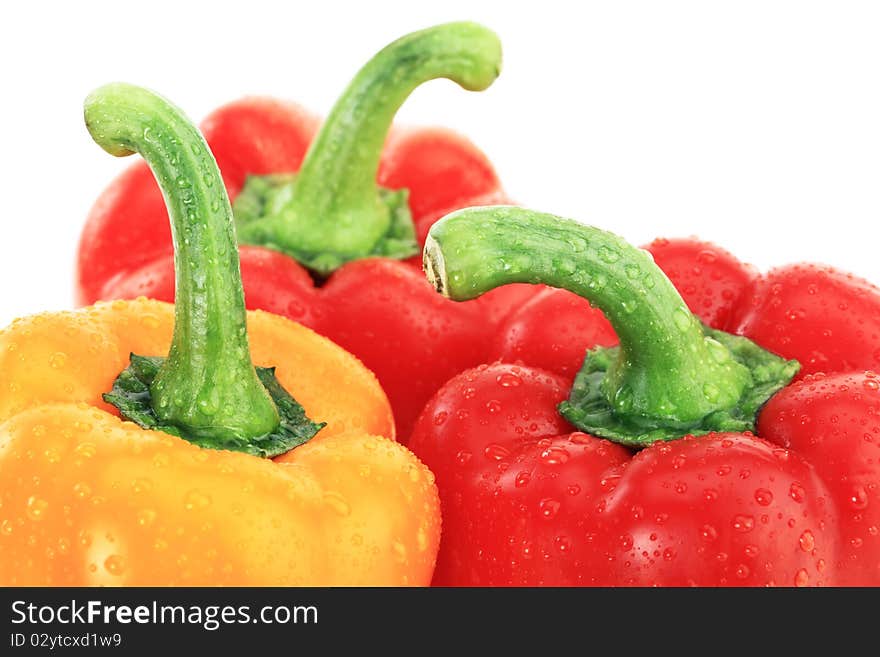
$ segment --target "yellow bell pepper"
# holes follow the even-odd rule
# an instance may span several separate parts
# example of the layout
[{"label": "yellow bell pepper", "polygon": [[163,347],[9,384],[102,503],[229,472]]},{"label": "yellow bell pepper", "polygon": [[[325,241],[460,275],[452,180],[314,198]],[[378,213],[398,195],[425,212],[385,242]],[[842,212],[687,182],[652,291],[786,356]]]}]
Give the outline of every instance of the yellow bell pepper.
[{"label": "yellow bell pepper", "polygon": [[[328,340],[293,322],[264,312],[245,312],[231,212],[217,166],[200,134],[178,109],[149,91],[122,84],[101,88],[86,100],[86,122],[97,143],[116,156],[140,151],[153,169],[165,194],[174,231],[177,273],[177,306],[146,299],[105,303],[76,311],[43,314],[18,320],[0,333],[0,585],[429,585],[440,534],[439,502],[432,474],[406,448],[393,441],[393,423],[388,401],[373,375],[357,359]],[[131,354],[167,355],[167,359],[141,359]],[[255,370],[253,363],[276,370]]]}]

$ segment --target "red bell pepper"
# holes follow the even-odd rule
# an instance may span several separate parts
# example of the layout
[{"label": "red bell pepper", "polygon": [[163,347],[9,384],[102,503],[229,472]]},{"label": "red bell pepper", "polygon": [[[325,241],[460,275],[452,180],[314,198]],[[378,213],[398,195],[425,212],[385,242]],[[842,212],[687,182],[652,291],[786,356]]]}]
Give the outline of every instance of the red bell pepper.
[{"label": "red bell pepper", "polygon": [[[469,91],[486,89],[500,71],[501,49],[497,37],[484,27],[470,23],[452,23],[409,34],[380,51],[356,76],[323,124],[297,106],[266,99],[244,99],[221,108],[205,120],[202,129],[218,163],[235,210],[247,307],[284,315],[317,330],[355,354],[377,375],[392,403],[399,437],[405,439],[425,401],[452,375],[483,360],[492,327],[531,290],[511,287],[475,304],[457,305],[435,295],[417,268],[423,239],[434,220],[454,208],[506,201],[497,177],[487,158],[466,139],[443,129],[389,130],[396,111],[414,89],[427,80],[447,77]],[[172,302],[174,291],[172,240],[162,196],[147,166],[141,163],[127,171],[104,192],[90,214],[79,246],[77,300],[82,305],[105,299],[147,296]]]},{"label": "red bell pepper", "polygon": [[[469,369],[448,382],[425,407],[409,446],[436,474],[443,507],[444,527],[435,585],[880,585],[880,377],[865,371],[806,377],[789,386],[799,363],[773,354],[747,338],[711,328],[698,320],[650,256],[611,234],[570,221],[515,207],[463,209],[433,226],[425,248],[425,269],[436,288],[449,298],[466,300],[507,282],[538,283],[566,289],[588,300],[606,315],[621,345],[590,350],[574,380],[532,366],[500,363]],[[841,278],[822,272],[828,310],[844,299],[851,310],[843,324],[862,327],[866,352],[872,353],[870,314],[856,315],[880,301],[880,291],[859,283],[841,293]],[[821,319],[805,304],[789,327],[792,349],[805,348]],[[798,294],[770,284],[770,300],[752,291],[748,326],[763,327],[773,298]],[[826,362],[861,367],[856,350],[826,351]],[[694,272],[686,254],[704,251],[687,244],[654,246],[683,254],[679,276]],[[734,316],[736,291],[725,308],[709,303],[710,319]],[[729,257],[715,250],[700,266],[717,266]],[[737,266],[730,282],[719,289],[742,288]],[[824,323],[835,332],[834,316],[826,311]]]}]

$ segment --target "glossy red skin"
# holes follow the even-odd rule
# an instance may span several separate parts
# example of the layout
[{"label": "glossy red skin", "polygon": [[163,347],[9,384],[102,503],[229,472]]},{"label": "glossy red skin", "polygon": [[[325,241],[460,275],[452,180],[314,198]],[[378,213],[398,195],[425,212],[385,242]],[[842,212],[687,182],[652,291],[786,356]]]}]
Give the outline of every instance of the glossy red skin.
[{"label": "glossy red skin", "polygon": [[748,434],[717,434],[654,445],[637,454],[604,440],[573,431],[556,412],[556,404],[568,394],[566,380],[539,369],[497,363],[463,372],[438,391],[420,417],[409,446],[436,473],[445,525],[433,584],[444,586],[700,585],[705,586],[835,584],[839,539],[830,495],[810,465],[798,455]]},{"label": "glossy red skin", "polygon": [[593,545],[597,566],[596,585],[669,586],[780,586],[837,585],[839,533],[835,523],[837,513],[828,491],[810,464],[795,452],[782,449],[750,434],[712,434],[655,444],[637,454],[627,466],[619,470],[620,480],[612,493],[598,503],[602,509]]},{"label": "glossy red skin", "polygon": [[659,238],[644,248],[651,253],[656,263],[676,287],[691,311],[710,327],[723,330],[727,328],[734,310],[739,306],[748,288],[757,275],[755,268],[740,261],[730,253],[714,244],[692,238],[673,239]]},{"label": "glossy red skin", "polygon": [[617,335],[602,312],[591,307],[588,301],[577,295],[564,289],[548,288],[533,296],[518,310],[511,313],[495,334],[490,350],[490,358],[510,363],[520,362],[558,374],[571,382],[582,365],[586,351],[597,346],[611,346],[617,343]]},{"label": "glossy red skin", "polygon": [[[315,287],[308,273],[292,258],[257,247],[241,247],[241,262],[247,307],[285,315],[331,337],[363,360],[377,375],[390,398],[397,423],[398,438],[405,441],[417,415],[430,396],[453,374],[484,361],[488,340],[497,323],[535,291],[529,286],[509,286],[468,304],[457,304],[439,297],[423,278],[418,257],[407,262],[373,259],[348,264],[336,271],[322,287]],[[169,223],[160,191],[143,161],[122,174],[103,195],[90,214],[79,246],[77,302],[84,305],[100,299],[131,298],[144,295],[171,302],[174,298],[173,256]],[[383,187],[409,189],[409,201],[417,234],[422,241],[432,223],[448,212],[467,205],[508,202],[488,158],[465,138],[443,129],[393,130],[386,143],[377,179]],[[236,197],[248,175],[297,171],[319,126],[318,120],[297,106],[269,99],[248,98],[220,108],[206,119],[201,127],[221,170],[231,200]]]},{"label": "glossy red skin", "polygon": [[[503,534],[494,524],[501,516],[482,503],[483,498],[492,497],[495,487],[492,478],[501,475],[499,465],[543,438],[569,433],[575,430],[556,412],[556,405],[566,397],[569,385],[560,377],[537,369],[497,363],[468,370],[452,378],[429,402],[420,416],[409,446],[438,476],[446,540],[442,540],[433,582],[437,585],[480,584],[489,583],[485,573],[506,572],[505,564],[518,546],[504,547],[500,553],[494,547],[494,540]],[[508,497],[506,488],[498,502],[503,503]]]},{"label": "glossy red skin", "polygon": [[785,357],[798,360],[801,364],[800,377],[810,373],[867,370],[880,368],[880,289],[864,280],[830,267],[814,264],[795,264],[772,270],[755,281],[746,294],[744,302],[732,319],[731,330],[748,337],[770,350]]},{"label": "glossy red skin", "polygon": [[316,329],[347,350],[355,354],[377,375],[392,405],[399,437],[407,438],[419,413],[427,401],[450,377],[482,361],[490,334],[478,309],[473,303],[457,304],[434,292],[422,273],[400,262],[388,259],[372,258],[349,263],[337,271],[318,292],[325,311]]},{"label": "glossy red skin", "polygon": [[[267,249],[245,245],[239,248],[243,284],[246,290],[246,304],[248,309],[260,309],[287,317],[313,329],[317,330],[324,311],[313,280],[307,270],[286,255]],[[110,290],[106,298],[132,299],[143,296],[173,303],[175,291],[173,256],[163,255],[125,275],[109,281],[105,287]]]},{"label": "glossy red skin", "polygon": [[[597,346],[611,346],[617,343],[616,334],[600,310],[591,308],[586,300],[566,290],[550,289],[537,294],[508,315],[506,321],[500,326],[490,349],[490,360],[499,359],[505,362],[518,362],[549,370],[572,380],[580,368],[586,351]],[[712,328],[725,329],[731,316],[757,274],[754,268],[741,262],[728,252],[713,244],[693,239],[657,239],[646,248],[653,256],[657,264],[670,279],[692,311]]]},{"label": "glossy red skin", "polygon": [[880,586],[880,379],[872,371],[857,374],[811,375],[783,390],[769,401],[759,417],[758,431],[769,440],[797,452],[812,463],[827,485],[837,509],[837,517],[842,541],[841,562],[839,568],[840,584],[846,586]]}]

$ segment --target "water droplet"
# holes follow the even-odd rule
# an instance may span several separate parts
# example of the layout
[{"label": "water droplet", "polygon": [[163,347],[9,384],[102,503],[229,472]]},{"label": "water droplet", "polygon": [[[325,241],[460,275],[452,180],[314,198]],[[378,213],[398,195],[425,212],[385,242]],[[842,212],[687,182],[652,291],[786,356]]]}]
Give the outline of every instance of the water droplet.
[{"label": "water droplet", "polygon": [[710,402],[714,402],[718,400],[720,393],[720,389],[714,383],[708,382],[703,385],[703,394],[706,399]]},{"label": "water droplet", "polygon": [[515,486],[520,488],[526,486],[530,482],[531,478],[531,473],[527,471],[522,471],[517,474],[515,480]]},{"label": "water droplet", "polygon": [[627,277],[631,280],[637,280],[641,275],[641,270],[639,266],[634,264],[627,264],[624,269]]},{"label": "water droplet", "polygon": [[131,489],[134,494],[139,494],[143,493],[148,492],[152,489],[153,485],[151,481],[147,479],[139,478],[131,481]]},{"label": "water droplet", "polygon": [[732,522],[733,530],[743,533],[751,532],[754,528],[754,516],[742,514],[736,514]]},{"label": "water droplet", "polygon": [[159,328],[160,324],[160,319],[155,315],[150,313],[146,313],[140,316],[141,323],[148,329],[155,329]]},{"label": "water droplet", "polygon": [[399,541],[394,540],[392,547],[392,550],[394,558],[397,562],[403,564],[407,562],[407,549],[405,544]]},{"label": "water droplet", "polygon": [[66,364],[68,358],[66,353],[62,352],[56,352],[50,356],[49,363],[50,367],[54,369],[59,369],[63,368]]},{"label": "water droplet", "polygon": [[323,501],[333,512],[342,517],[350,516],[351,512],[351,508],[348,502],[340,493],[330,491],[332,492],[325,492],[323,496]]},{"label": "water droplet", "polygon": [[810,553],[815,547],[815,542],[813,534],[810,530],[805,530],[799,538],[799,544],[801,549],[805,552]]},{"label": "water droplet", "polygon": [[684,307],[678,307],[673,313],[673,320],[677,328],[681,331],[686,331],[690,329],[692,325],[692,314]]},{"label": "water droplet", "polygon": [[448,417],[448,413],[445,411],[438,411],[434,416],[433,421],[434,425],[438,426],[442,425],[446,421]]},{"label": "water droplet", "polygon": [[736,569],[735,574],[738,579],[746,579],[750,575],[750,571],[749,567],[745,564],[739,564]]},{"label": "water droplet", "polygon": [[87,483],[83,482],[79,482],[73,486],[73,490],[74,494],[77,498],[84,499],[90,496],[91,492],[91,487]]},{"label": "water droplet", "polygon": [[564,464],[569,460],[570,456],[568,452],[565,449],[556,447],[552,447],[546,449],[541,452],[540,457],[544,462],[550,465],[560,465]]},{"label": "water droplet", "polygon": [[561,506],[560,502],[551,498],[544,498],[539,504],[539,511],[542,518],[546,520],[550,520],[556,516]]},{"label": "water droplet", "polygon": [[35,496],[31,496],[27,501],[26,516],[34,521],[42,520],[45,516],[48,506],[48,502]]},{"label": "water droplet", "polygon": [[211,497],[198,490],[191,490],[186,494],[184,504],[186,510],[191,511],[205,508],[211,504]]},{"label": "water droplet", "polygon": [[424,552],[428,550],[429,544],[428,535],[423,527],[419,527],[417,531],[416,539],[417,543],[417,548],[419,552]]},{"label": "water droplet", "polygon": [[496,400],[489,400],[485,405],[486,410],[491,414],[496,414],[501,411],[502,407],[500,402]]},{"label": "water droplet", "polygon": [[852,507],[857,510],[864,510],[868,505],[869,500],[867,492],[863,486],[858,486],[853,489],[849,499],[849,502]]},{"label": "water droplet", "polygon": [[801,503],[805,499],[806,493],[805,489],[800,483],[795,482],[790,485],[789,492],[789,496],[796,502]]},{"label": "water droplet", "polygon": [[796,574],[794,579],[794,583],[796,587],[806,587],[809,583],[809,575],[806,569],[802,569],[798,570]]},{"label": "water droplet", "polygon": [[125,563],[124,559],[121,555],[113,554],[105,558],[104,565],[105,570],[110,574],[115,576],[119,576],[123,574],[125,570]]},{"label": "water droplet", "polygon": [[157,515],[155,511],[151,509],[144,509],[139,511],[137,515],[137,522],[140,526],[145,527],[153,523]]},{"label": "water droplet", "polygon": [[501,445],[493,443],[487,446],[484,450],[485,457],[491,460],[499,461],[509,456],[510,452],[507,448]]},{"label": "water droplet", "polygon": [[75,454],[81,457],[88,458],[94,457],[97,451],[97,448],[95,444],[88,442],[78,444],[74,451]]},{"label": "water droplet", "polygon": [[708,249],[704,249],[699,252],[696,257],[697,262],[704,264],[713,264],[717,259],[717,254],[713,251]]},{"label": "water droplet", "polygon": [[759,505],[764,506],[768,506],[772,503],[773,499],[773,495],[771,491],[763,488],[760,488],[755,491],[755,499]]},{"label": "water droplet", "polygon": [[205,415],[212,416],[216,414],[219,409],[219,395],[216,390],[216,388],[212,388],[211,392],[206,395],[202,395],[197,398],[197,405],[201,413]]},{"label": "water droplet", "polygon": [[501,386],[506,388],[517,387],[522,384],[522,380],[520,376],[511,372],[506,372],[498,375],[496,378],[496,382]]},{"label": "water droplet", "polygon": [[[590,280],[588,285],[590,289],[603,289],[607,284],[607,277],[601,273],[596,273]],[[880,361],[880,358],[877,359]]]},{"label": "water droplet", "polygon": [[632,411],[635,403],[635,394],[630,386],[626,384],[622,384],[615,393],[612,401],[614,406],[618,413],[626,414]]},{"label": "water droplet", "polygon": [[616,250],[604,245],[598,249],[598,257],[603,261],[609,264],[612,264],[616,262],[620,259],[620,254]]},{"label": "water droplet", "polygon": [[703,340],[708,349],[709,354],[713,361],[720,364],[725,363],[731,359],[730,351],[726,347],[716,340],[707,337]]},{"label": "water droplet", "polygon": [[465,450],[460,450],[456,455],[456,460],[459,465],[464,465],[469,462],[472,457],[472,453]]}]

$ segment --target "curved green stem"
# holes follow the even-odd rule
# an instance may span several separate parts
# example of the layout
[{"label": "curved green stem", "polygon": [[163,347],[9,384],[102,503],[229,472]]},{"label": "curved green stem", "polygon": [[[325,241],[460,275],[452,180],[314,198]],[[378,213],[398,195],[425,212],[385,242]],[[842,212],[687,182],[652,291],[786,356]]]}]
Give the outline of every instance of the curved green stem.
[{"label": "curved green stem", "polygon": [[271,247],[284,251],[324,274],[345,261],[370,255],[392,226],[394,212],[375,182],[384,144],[394,116],[407,97],[421,84],[437,78],[448,78],[468,90],[483,90],[493,82],[500,71],[501,47],[497,35],[476,23],[460,22],[440,25],[407,35],[384,48],[362,68],[337,102],[309,150],[297,178],[272,197],[262,217],[239,220],[239,237],[243,242]]},{"label": "curved green stem", "polygon": [[175,323],[171,351],[150,385],[153,407],[159,419],[197,436],[223,439],[262,436],[275,430],[281,421],[275,405],[258,377],[250,358],[246,328],[246,316],[232,214],[218,167],[202,136],[182,112],[160,96],[139,87],[120,83],[103,86],[85,100],[85,121],[94,140],[108,153],[120,157],[139,152],[151,167],[163,193],[170,214],[175,251],[176,287]]},{"label": "curved green stem", "polygon": [[[690,312],[682,298],[648,253],[632,246],[616,235],[567,219],[514,207],[486,207],[465,209],[445,217],[432,228],[424,250],[426,275],[438,291],[455,300],[469,300],[503,284],[516,283],[540,283],[569,290],[589,300],[606,315],[620,338],[620,349],[602,350],[600,361],[587,359],[589,376],[601,371],[601,377],[579,382],[590,386],[589,409],[580,408],[581,415],[613,414],[614,431],[633,434],[620,441],[634,443],[678,436],[696,428],[720,430],[755,422],[747,416],[755,395],[762,395],[779,380],[789,380],[798,369],[744,339],[708,329]],[[602,427],[587,423],[589,430],[604,436]],[[596,401],[604,402],[601,413]],[[767,368],[774,370],[768,380]]]}]

